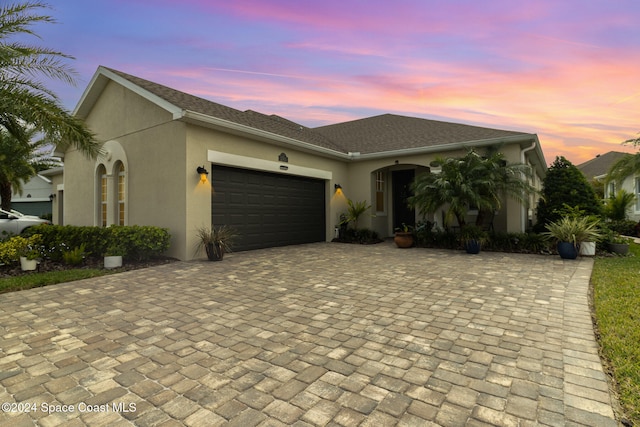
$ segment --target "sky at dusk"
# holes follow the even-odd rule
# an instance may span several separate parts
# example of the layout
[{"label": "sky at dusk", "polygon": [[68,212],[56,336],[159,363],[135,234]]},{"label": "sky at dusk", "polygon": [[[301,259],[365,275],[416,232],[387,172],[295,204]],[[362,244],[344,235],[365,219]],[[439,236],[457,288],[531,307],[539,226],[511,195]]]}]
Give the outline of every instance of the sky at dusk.
[{"label": "sky at dusk", "polygon": [[78,87],[49,83],[69,110],[73,110],[99,64],[242,110],[251,109],[267,114],[276,114],[311,127],[389,113],[534,133],[539,136],[548,164],[561,154],[576,164],[612,150],[635,152],[635,148],[620,143],[639,134],[640,125],[640,2],[636,0],[548,0],[526,1],[500,0],[322,0],[240,0],[50,0],[51,9],[45,11],[59,21],[55,24],[38,25],[35,29],[42,39],[27,40],[74,56],[71,66],[77,71]]}]

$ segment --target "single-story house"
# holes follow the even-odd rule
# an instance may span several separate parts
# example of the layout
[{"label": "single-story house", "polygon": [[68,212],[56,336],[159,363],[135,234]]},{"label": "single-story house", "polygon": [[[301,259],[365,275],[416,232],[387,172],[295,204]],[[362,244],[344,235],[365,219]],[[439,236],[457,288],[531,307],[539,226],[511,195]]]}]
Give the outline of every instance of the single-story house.
[{"label": "single-story house", "polygon": [[[320,127],[310,128],[275,115],[267,115],[251,110],[241,111],[109,68],[99,67],[73,113],[83,119],[101,142],[103,153],[97,159],[89,159],[73,148],[62,153],[65,165],[63,174],[52,177],[57,196],[54,200],[54,223],[81,225],[139,224],[168,227],[172,236],[170,255],[182,259],[195,258],[196,228],[212,224],[233,226],[239,235],[235,250],[331,240],[346,208],[346,198],[371,204],[370,214],[360,220],[358,226],[373,229],[382,237],[393,236],[394,228],[403,223],[415,223],[423,215],[408,208],[409,186],[416,174],[430,171],[430,163],[438,156],[462,155],[468,150],[499,146],[509,162],[530,164],[534,172],[532,183],[539,187],[547,167],[537,135],[388,114]],[[525,205],[509,199],[496,214],[493,224],[496,230],[520,232],[528,226],[536,201],[533,197]]]},{"label": "single-story house", "polygon": [[[595,180],[605,182],[608,173],[613,165],[618,161],[625,157],[633,155],[628,153],[615,151],[611,151],[601,155],[598,155],[593,159],[575,166],[590,180]],[[612,181],[607,183],[604,187],[604,199],[615,196],[618,191],[622,189],[636,196],[636,201],[633,207],[629,213],[628,218],[635,221],[640,221],[640,175],[626,177],[623,182],[619,183]]]}]

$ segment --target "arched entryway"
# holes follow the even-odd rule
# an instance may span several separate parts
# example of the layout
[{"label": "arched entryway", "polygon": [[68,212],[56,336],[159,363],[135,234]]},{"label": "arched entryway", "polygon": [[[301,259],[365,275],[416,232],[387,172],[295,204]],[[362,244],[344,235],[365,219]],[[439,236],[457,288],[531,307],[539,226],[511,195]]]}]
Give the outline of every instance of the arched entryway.
[{"label": "arched entryway", "polygon": [[411,186],[416,176],[421,173],[430,171],[428,167],[412,164],[396,164],[378,169],[372,172],[373,193],[372,198],[374,202],[375,216],[372,221],[375,230],[382,236],[392,236],[395,230],[404,224],[412,226],[416,225],[416,211],[408,206],[408,199],[412,196]]}]

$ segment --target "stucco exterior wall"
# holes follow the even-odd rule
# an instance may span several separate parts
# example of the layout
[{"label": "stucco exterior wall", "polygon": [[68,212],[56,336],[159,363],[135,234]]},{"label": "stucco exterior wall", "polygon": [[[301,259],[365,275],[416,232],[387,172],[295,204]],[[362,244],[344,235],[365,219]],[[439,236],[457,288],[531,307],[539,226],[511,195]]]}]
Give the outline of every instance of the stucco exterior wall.
[{"label": "stucco exterior wall", "polygon": [[[387,237],[393,235],[392,182],[392,171],[407,169],[415,169],[416,176],[429,170],[429,164],[437,158],[457,157],[465,155],[467,150],[452,150],[435,153],[429,153],[362,160],[355,160],[348,165],[348,186],[344,187],[345,196],[355,201],[366,200],[373,208],[359,220],[359,226],[374,229],[381,237]],[[526,230],[528,223],[528,209],[522,207],[516,199],[508,197],[504,200],[502,208],[496,214],[493,220],[494,229],[511,232],[520,232]],[[385,212],[375,212],[375,192],[374,173],[379,170],[387,172]],[[500,146],[500,151],[505,155],[505,159],[510,163],[522,163],[523,147],[518,143]],[[437,212],[425,215],[420,212],[416,212],[416,221],[424,219],[436,222],[438,227],[442,227],[442,212],[446,207]],[[468,222],[475,221],[475,214],[471,211],[467,218]],[[535,174],[534,183],[539,187],[542,178]],[[534,208],[537,197],[531,196],[531,203]],[[529,160],[526,154],[525,163]]]},{"label": "stucco exterior wall", "polygon": [[[187,203],[189,207],[186,224],[187,238],[187,246],[193,247],[197,244],[195,233],[197,227],[210,225],[211,219],[211,191],[215,191],[215,186],[211,187],[211,181],[215,182],[215,165],[217,161],[215,153],[209,158],[209,152],[222,152],[244,157],[242,166],[277,173],[282,172],[277,168],[267,168],[259,161],[277,162],[281,152],[287,156],[288,162],[281,164],[293,169],[297,167],[303,169],[307,168],[327,172],[325,197],[326,233],[328,242],[333,238],[333,231],[339,220],[339,214],[345,210],[346,201],[336,193],[333,185],[343,183],[347,180],[347,164],[343,161],[332,159],[292,148],[256,140],[248,136],[241,136],[195,125],[188,125],[188,145],[186,166],[187,180]],[[203,166],[209,171],[208,182],[204,186],[199,180],[196,169],[198,165]],[[221,164],[236,166],[222,162]]]},{"label": "stucco exterior wall", "polygon": [[[185,166],[186,158],[186,137],[185,124],[173,120],[170,114],[134,93],[114,83],[109,83],[85,120],[89,127],[103,143],[113,141],[121,146],[127,159],[126,177],[127,185],[126,225],[152,225],[170,228],[172,237],[168,255],[186,259],[184,222],[187,215],[185,194],[186,176]],[[110,165],[114,160],[101,155],[96,159],[88,159],[73,148],[65,152],[64,193],[64,224],[83,225],[98,225],[98,185],[96,174],[98,164]],[[111,170],[107,168],[108,175]]]}]

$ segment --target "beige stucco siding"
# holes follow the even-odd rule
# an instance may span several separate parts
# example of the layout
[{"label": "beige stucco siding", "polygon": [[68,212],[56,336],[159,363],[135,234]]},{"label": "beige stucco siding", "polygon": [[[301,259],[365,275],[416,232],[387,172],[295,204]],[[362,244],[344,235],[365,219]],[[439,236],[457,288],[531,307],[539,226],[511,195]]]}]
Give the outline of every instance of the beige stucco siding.
[{"label": "beige stucco siding", "polygon": [[[277,173],[281,172],[279,168],[264,168],[261,160],[280,164],[278,160],[280,154],[285,153],[288,159],[287,163],[280,163],[294,169],[311,169],[321,171],[332,178],[326,180],[326,236],[329,241],[333,236],[333,228],[337,225],[339,214],[344,211],[344,204],[342,199],[334,197],[334,184],[347,182],[347,166],[345,162],[320,156],[282,145],[278,145],[256,140],[248,136],[241,136],[195,125],[188,125],[188,132],[187,189],[187,197],[190,208],[186,225],[188,246],[196,246],[195,231],[200,226],[211,224],[211,196],[210,191],[215,191],[215,185],[207,191],[200,183],[196,171],[198,165],[204,165],[210,172],[208,180],[215,182],[215,170],[216,158],[208,158],[208,152],[221,152],[243,157],[243,164],[239,166],[232,164],[220,163],[231,166],[253,168],[252,163],[256,164],[255,169]],[[210,168],[211,163],[215,164]]]},{"label": "beige stucco siding", "polygon": [[[152,225],[170,228],[172,237],[170,255],[183,258],[186,235],[184,231],[184,220],[186,213],[185,187],[186,183],[185,164],[186,160],[185,125],[172,119],[170,114],[149,101],[117,84],[110,82],[85,119],[88,126],[102,143],[113,141],[122,147],[128,166],[126,170],[127,190],[126,218],[128,225]],[[96,167],[101,163],[109,165],[111,161],[101,154],[96,160],[89,160],[74,149],[69,149],[65,155],[64,191],[64,223],[76,225],[98,225]]]}]

